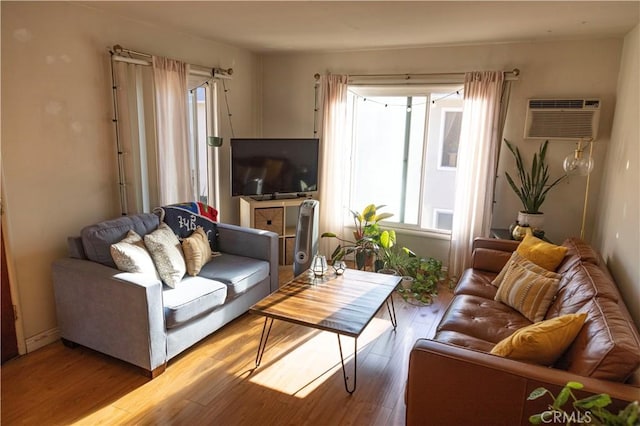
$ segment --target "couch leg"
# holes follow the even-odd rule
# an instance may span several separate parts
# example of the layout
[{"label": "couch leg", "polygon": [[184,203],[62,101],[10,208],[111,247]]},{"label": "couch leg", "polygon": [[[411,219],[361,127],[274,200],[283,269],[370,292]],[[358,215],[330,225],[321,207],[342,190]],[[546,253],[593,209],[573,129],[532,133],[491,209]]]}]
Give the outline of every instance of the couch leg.
[{"label": "couch leg", "polygon": [[154,379],[155,378],[161,374],[166,370],[166,363],[165,363],[152,370],[144,370],[146,376],[150,378],[150,379]]},{"label": "couch leg", "polygon": [[64,346],[68,347],[73,349],[79,346],[77,343],[71,341],[64,338],[61,338],[61,340]]}]

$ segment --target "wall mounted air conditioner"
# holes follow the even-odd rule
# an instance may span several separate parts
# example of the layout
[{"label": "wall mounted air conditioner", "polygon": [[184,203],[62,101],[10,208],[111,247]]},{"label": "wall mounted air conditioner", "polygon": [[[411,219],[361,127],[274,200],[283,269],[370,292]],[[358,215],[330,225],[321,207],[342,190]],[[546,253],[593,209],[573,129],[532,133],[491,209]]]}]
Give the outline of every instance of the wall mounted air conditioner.
[{"label": "wall mounted air conditioner", "polygon": [[600,112],[600,99],[577,99],[529,99],[528,102],[524,137],[534,139],[553,139],[576,140],[583,138],[596,138],[598,128]]}]

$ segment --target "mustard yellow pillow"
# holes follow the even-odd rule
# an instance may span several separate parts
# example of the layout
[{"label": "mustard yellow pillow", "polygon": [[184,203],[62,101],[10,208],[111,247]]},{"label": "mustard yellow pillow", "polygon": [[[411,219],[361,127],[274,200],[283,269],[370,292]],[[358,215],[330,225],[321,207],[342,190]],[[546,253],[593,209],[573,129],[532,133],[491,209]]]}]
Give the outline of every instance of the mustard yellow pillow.
[{"label": "mustard yellow pillow", "polygon": [[539,322],[518,330],[508,337],[499,342],[489,353],[516,360],[548,366],[553,365],[558,358],[564,353],[574,340],[581,329],[586,318],[586,312],[576,314],[570,314]]},{"label": "mustard yellow pillow", "polygon": [[556,269],[563,259],[567,251],[566,247],[551,244],[537,238],[532,235],[526,235],[516,250],[520,255],[538,265],[550,271],[555,271]]},{"label": "mustard yellow pillow", "polygon": [[192,276],[196,276],[204,265],[211,260],[212,254],[207,235],[202,227],[197,227],[195,231],[187,238],[184,239],[182,243],[182,248],[184,253],[186,264],[187,273]]},{"label": "mustard yellow pillow", "polygon": [[554,298],[558,288],[560,275],[554,273],[555,276],[549,277],[530,270],[520,264],[515,262],[511,262],[502,282],[498,288],[495,298],[496,301],[501,302],[517,310],[532,322],[537,322],[542,320]]},{"label": "mustard yellow pillow", "polygon": [[523,257],[515,250],[501,271],[491,283],[493,286],[499,287],[503,280],[506,273],[514,262],[528,270],[532,271],[536,273],[547,277],[561,279],[562,275],[545,269]]}]

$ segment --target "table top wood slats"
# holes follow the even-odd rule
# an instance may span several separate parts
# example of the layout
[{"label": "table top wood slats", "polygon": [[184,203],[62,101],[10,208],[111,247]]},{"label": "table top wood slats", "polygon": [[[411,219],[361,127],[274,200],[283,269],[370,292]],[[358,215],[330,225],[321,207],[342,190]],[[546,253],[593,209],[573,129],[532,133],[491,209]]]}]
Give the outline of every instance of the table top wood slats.
[{"label": "table top wood slats", "polygon": [[396,287],[401,278],[397,276],[347,269],[342,276],[330,275],[318,278],[305,273],[294,279],[269,296],[256,304],[250,309],[252,313],[353,337],[359,336]]}]

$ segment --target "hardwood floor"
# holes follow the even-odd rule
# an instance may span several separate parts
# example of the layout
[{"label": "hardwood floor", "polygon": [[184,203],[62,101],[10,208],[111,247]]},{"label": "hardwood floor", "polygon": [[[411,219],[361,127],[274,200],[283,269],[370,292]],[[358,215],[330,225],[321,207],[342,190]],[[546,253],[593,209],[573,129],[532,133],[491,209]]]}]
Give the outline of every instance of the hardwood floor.
[{"label": "hardwood floor", "polygon": [[[405,415],[404,394],[409,352],[417,338],[433,336],[434,327],[451,298],[450,289],[442,288],[434,304],[424,307],[411,305],[394,294],[398,325],[397,331],[393,333],[386,308],[382,308],[358,339],[357,391],[351,396],[345,393],[336,335],[275,320],[261,366],[254,370],[255,357],[264,319],[255,315],[245,314],[169,362],[166,372],[153,380],[146,379],[133,366],[83,347],[70,349],[57,342],[1,366],[1,425],[125,424],[218,425],[403,425]],[[281,268],[281,283],[290,278],[290,266]],[[351,338],[343,337],[343,347],[348,353],[353,347]],[[347,363],[348,372],[353,370],[353,356]]]}]

